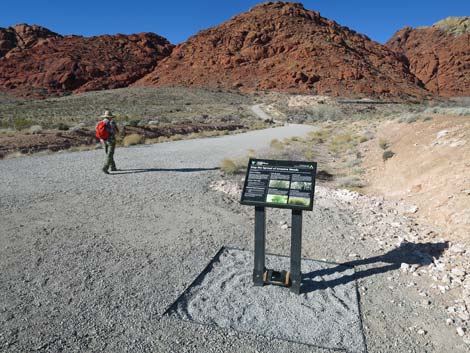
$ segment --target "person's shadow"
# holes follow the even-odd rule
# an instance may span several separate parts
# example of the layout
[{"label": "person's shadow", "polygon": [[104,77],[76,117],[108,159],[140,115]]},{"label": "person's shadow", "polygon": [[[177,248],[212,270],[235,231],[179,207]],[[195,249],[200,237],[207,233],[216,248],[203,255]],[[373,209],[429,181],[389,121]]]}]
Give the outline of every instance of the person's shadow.
[{"label": "person's shadow", "polygon": [[[302,274],[302,281],[301,292],[306,293],[318,290],[334,287],[338,285],[345,284],[358,279],[371,276],[377,274],[399,269],[402,263],[411,265],[415,264],[420,266],[424,266],[428,265],[441,256],[444,251],[449,246],[449,242],[431,243],[418,243],[404,242],[399,247],[379,256],[343,263],[333,267],[318,270],[308,273]],[[374,264],[377,263],[386,263],[386,265],[369,268],[348,274],[329,280],[325,280],[320,277],[336,273],[342,272],[350,270],[356,266]]]},{"label": "person's shadow", "polygon": [[188,173],[195,172],[210,171],[217,170],[221,169],[217,167],[214,167],[210,168],[146,168],[124,169],[119,169],[110,173],[111,175],[128,174],[142,173],[153,172],[183,172]]}]

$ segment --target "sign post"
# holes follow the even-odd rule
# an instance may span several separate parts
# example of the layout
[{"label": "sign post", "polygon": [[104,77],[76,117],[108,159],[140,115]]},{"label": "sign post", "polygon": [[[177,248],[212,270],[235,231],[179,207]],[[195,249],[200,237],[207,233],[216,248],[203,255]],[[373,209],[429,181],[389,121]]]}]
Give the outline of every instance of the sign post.
[{"label": "sign post", "polygon": [[[287,161],[256,159],[250,159],[240,204],[255,206],[255,243],[253,280],[255,286],[262,286],[268,284],[273,284],[290,287],[293,292],[299,294],[301,285],[301,253],[302,231],[302,210],[311,211],[313,207],[316,169],[316,162]],[[290,267],[290,272],[284,271],[279,272],[265,267],[266,212],[266,207],[284,208],[292,210],[291,248]]]}]

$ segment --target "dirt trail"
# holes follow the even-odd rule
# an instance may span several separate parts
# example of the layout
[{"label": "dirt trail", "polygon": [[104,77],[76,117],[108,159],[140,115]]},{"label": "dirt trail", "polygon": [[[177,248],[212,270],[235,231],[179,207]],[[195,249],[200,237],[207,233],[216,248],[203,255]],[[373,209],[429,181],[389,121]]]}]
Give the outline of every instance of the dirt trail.
[{"label": "dirt trail", "polygon": [[[119,172],[107,177],[99,170],[105,156],[101,150],[32,157],[0,161],[0,352],[104,351],[109,352],[231,352],[235,346],[238,352],[332,352],[327,350],[211,326],[201,326],[162,316],[165,311],[202,270],[221,246],[253,249],[253,210],[209,186],[222,178],[217,168],[222,158],[243,156],[247,150],[267,147],[272,139],[305,134],[312,128],[293,124],[288,126],[217,138],[190,140],[118,149],[115,156]],[[443,254],[446,244],[436,238],[434,243],[420,244],[414,235],[429,232],[428,228],[419,226],[395,209],[395,204],[343,191],[330,190],[319,186],[314,211],[306,213],[304,221],[303,257],[349,263],[356,266],[364,329],[369,352],[466,352],[467,348],[452,326],[447,326],[443,298],[433,292],[426,274],[419,272]],[[284,210],[270,210],[268,214],[268,252],[289,254],[289,213]],[[399,271],[404,262],[414,265],[416,275]]]}]

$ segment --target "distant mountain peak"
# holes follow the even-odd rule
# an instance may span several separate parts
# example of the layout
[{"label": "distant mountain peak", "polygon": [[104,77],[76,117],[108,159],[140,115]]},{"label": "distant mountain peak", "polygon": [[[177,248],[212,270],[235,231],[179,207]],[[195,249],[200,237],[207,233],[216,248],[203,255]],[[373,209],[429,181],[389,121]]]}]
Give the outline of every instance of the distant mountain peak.
[{"label": "distant mountain peak", "polygon": [[257,5],[246,12],[235,16],[227,22],[201,31],[176,47],[170,56],[159,63],[154,71],[136,83],[142,85],[174,85],[208,87],[218,87],[228,89],[236,88],[246,92],[261,90],[274,90],[305,93],[352,96],[356,95],[407,96],[422,96],[428,94],[420,86],[418,80],[409,71],[398,55],[376,42],[372,41],[367,37],[324,17],[320,16],[319,12],[306,10],[301,3],[279,2],[269,2]]}]

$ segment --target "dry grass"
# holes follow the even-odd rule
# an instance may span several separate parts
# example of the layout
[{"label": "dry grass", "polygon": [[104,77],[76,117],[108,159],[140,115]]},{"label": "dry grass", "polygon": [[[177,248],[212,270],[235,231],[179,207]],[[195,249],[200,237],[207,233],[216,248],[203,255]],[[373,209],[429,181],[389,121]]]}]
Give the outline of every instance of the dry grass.
[{"label": "dry grass", "polygon": [[389,142],[386,140],[381,138],[380,140],[379,138],[379,142],[378,142],[381,149],[385,150],[389,148]]},{"label": "dry grass", "polygon": [[125,136],[122,141],[122,145],[124,146],[128,146],[140,144],[144,141],[144,137],[138,134],[132,134]]},{"label": "dry grass", "polygon": [[235,174],[240,173],[245,171],[248,163],[248,158],[242,158],[237,160],[233,160],[229,159],[225,158],[227,159],[223,159],[220,165],[220,169],[226,173],[229,174]]}]

